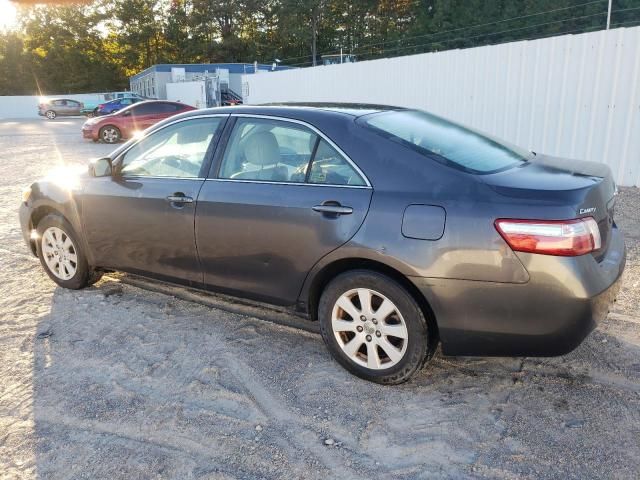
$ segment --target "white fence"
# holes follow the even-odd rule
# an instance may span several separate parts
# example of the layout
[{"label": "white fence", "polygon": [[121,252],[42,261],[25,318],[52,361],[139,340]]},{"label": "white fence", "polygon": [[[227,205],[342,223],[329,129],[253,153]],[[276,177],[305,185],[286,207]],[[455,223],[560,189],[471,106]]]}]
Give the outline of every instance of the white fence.
[{"label": "white fence", "polygon": [[337,65],[244,76],[243,87],[246,103],[254,104],[285,101],[358,102],[395,105],[421,108],[484,131],[529,149],[558,156],[605,162],[613,169],[617,182],[622,185],[640,185],[640,26],[505,44]]},{"label": "white fence", "polygon": [[[0,119],[29,118],[38,118],[38,106],[42,97],[36,96],[0,96]],[[48,95],[43,98],[61,98],[70,99],[92,104],[96,104],[104,101],[104,94],[64,94],[62,95]]]}]

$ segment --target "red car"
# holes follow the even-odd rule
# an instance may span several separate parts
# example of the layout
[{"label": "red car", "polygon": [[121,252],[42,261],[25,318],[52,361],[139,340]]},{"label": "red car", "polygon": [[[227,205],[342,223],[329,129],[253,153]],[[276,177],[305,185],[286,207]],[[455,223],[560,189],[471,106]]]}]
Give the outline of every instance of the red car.
[{"label": "red car", "polygon": [[138,131],[142,131],[162,120],[177,114],[196,109],[191,106],[176,102],[164,101],[144,101],[127,107],[115,113],[106,116],[93,118],[86,121],[82,128],[83,137],[95,141],[101,140],[106,143],[116,143],[123,139],[131,138]]}]

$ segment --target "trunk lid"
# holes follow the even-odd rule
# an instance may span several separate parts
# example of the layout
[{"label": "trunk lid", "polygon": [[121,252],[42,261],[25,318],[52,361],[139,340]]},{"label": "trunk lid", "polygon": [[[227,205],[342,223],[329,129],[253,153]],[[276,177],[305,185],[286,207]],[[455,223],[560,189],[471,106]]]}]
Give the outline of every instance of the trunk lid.
[{"label": "trunk lid", "polygon": [[[606,164],[552,157],[538,154],[528,161],[517,167],[499,173],[481,176],[483,181],[501,195],[520,199],[528,199],[534,204],[572,207],[575,212],[572,218],[593,217],[598,224],[602,242],[602,248],[592,253],[599,261],[607,251],[614,222],[615,199],[617,192],[610,168]],[[542,219],[552,219],[565,220],[570,218],[553,218],[543,217]]]}]

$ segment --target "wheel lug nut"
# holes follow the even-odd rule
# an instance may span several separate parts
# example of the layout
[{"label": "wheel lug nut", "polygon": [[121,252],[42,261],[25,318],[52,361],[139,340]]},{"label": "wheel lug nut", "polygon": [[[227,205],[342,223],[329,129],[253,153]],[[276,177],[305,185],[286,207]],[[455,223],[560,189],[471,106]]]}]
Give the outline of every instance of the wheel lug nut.
[{"label": "wheel lug nut", "polygon": [[372,321],[373,324],[377,324],[378,323],[377,319],[373,318]]},{"label": "wheel lug nut", "polygon": [[367,335],[366,338],[367,342],[370,342],[372,339],[371,335]]},{"label": "wheel lug nut", "polygon": [[376,337],[381,337],[381,333],[380,331],[376,331]]},{"label": "wheel lug nut", "polygon": [[362,332],[363,331],[363,327],[362,326],[358,326],[357,329],[358,332]]},{"label": "wheel lug nut", "polygon": [[363,315],[361,315],[360,318],[360,320],[364,322],[365,320],[366,322],[366,317]]}]

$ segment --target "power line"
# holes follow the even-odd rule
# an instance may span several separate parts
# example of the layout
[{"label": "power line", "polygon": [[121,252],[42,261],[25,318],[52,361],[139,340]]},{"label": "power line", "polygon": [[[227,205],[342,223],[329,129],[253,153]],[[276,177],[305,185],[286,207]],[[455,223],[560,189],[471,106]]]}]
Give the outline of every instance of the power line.
[{"label": "power line", "polygon": [[[512,21],[527,18],[563,11],[585,6],[601,3],[608,0],[596,0],[588,2],[569,6],[520,16],[479,24],[472,25],[465,27],[460,27],[453,29],[425,34],[393,40],[386,41],[363,45],[355,48],[354,50],[360,50],[365,48],[403,41],[426,37],[428,38],[439,35],[465,30],[473,29]],[[286,58],[281,60],[283,62],[290,60],[296,60],[302,58],[308,58],[309,54],[303,56]],[[340,53],[340,50],[335,50],[322,53],[319,55],[336,54]]]},{"label": "power line", "polygon": [[485,37],[522,30],[554,24],[561,23],[573,20],[579,20],[589,18],[606,14],[606,12],[600,12],[600,13],[581,16],[568,19],[553,21],[516,28],[504,30],[471,36],[458,37],[454,39],[443,40],[422,44],[412,45],[390,49],[390,51],[396,51],[429,45],[433,45],[439,43],[446,43],[461,40],[469,40],[469,39]]},{"label": "power line", "polygon": [[[523,27],[503,30],[470,36],[463,36],[452,39],[448,39],[425,43],[405,46],[389,49],[388,52],[396,52],[412,48],[418,48],[441,43],[448,43],[461,40],[470,40],[476,38],[490,37],[491,36],[517,31],[554,24],[567,22],[574,20],[580,20],[597,16],[603,15],[607,12],[598,13],[554,21],[535,24]],[[294,64],[291,66],[301,66],[311,62],[305,62],[298,64]],[[557,35],[557,32],[553,32],[550,36]],[[578,29],[575,31],[583,30],[589,27],[584,27],[582,29]]]},{"label": "power line", "polygon": [[607,0],[596,0],[589,2],[575,5],[526,15],[499,20],[494,22],[490,22],[482,24],[478,24],[466,27],[461,27],[454,29],[426,34],[394,40],[365,45],[355,48],[360,49],[391,43],[425,37],[431,37],[442,34],[471,29],[508,22],[510,21],[553,13],[578,7],[601,3]]}]

